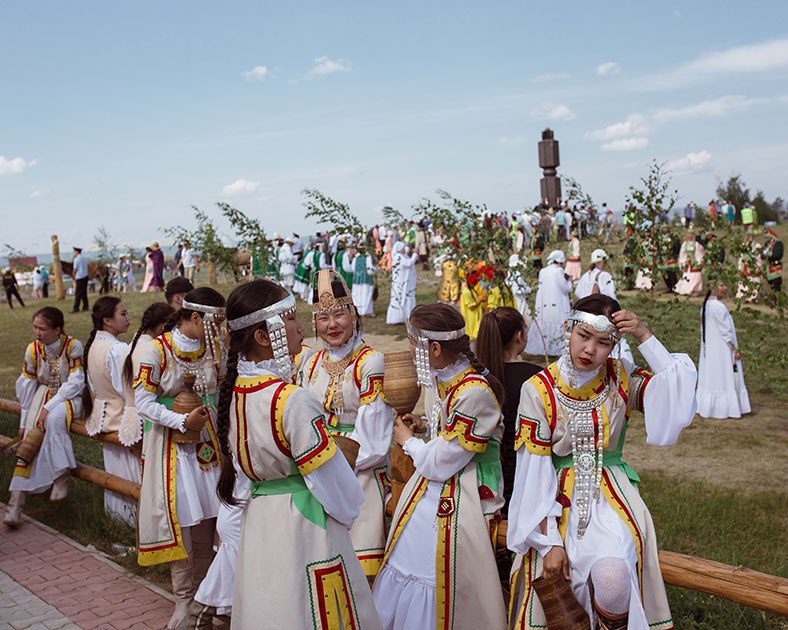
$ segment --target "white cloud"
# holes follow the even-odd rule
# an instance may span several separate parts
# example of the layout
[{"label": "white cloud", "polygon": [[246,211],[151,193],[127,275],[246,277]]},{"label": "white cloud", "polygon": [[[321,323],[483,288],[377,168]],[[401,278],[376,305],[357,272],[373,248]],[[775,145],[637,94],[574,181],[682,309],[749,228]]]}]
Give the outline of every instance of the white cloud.
[{"label": "white cloud", "polygon": [[32,198],[36,198],[42,196],[44,193],[44,191],[36,189],[37,190],[33,190],[30,196]]},{"label": "white cloud", "polygon": [[601,129],[598,129],[584,134],[584,139],[591,140],[603,141],[630,136],[643,136],[649,132],[645,125],[643,116],[639,114],[632,114],[623,122],[615,123]]},{"label": "white cloud", "polygon": [[258,65],[250,71],[246,71],[242,72],[242,77],[247,81],[261,81],[268,77],[272,76],[266,66],[262,66]]},{"label": "white cloud", "polygon": [[4,156],[0,155],[0,176],[19,174],[36,165],[37,160],[27,161],[20,157],[8,159]]},{"label": "white cloud", "polygon": [[570,78],[570,74],[566,73],[546,73],[535,76],[531,80],[531,82],[536,83],[541,83],[545,82],[561,80]]},{"label": "white cloud", "polygon": [[759,105],[775,103],[782,104],[788,102],[788,97],[783,96],[772,98],[749,98],[739,95],[728,95],[716,99],[704,101],[696,104],[679,108],[665,108],[654,112],[654,118],[659,122],[668,122],[681,119],[713,116],[720,117],[732,112],[744,111],[755,105]]},{"label": "white cloud", "polygon": [[644,149],[648,146],[648,137],[628,137],[614,140],[605,144],[601,145],[601,150],[606,151],[628,151]]},{"label": "white cloud", "polygon": [[662,89],[679,87],[699,80],[738,74],[748,74],[788,67],[788,37],[749,45],[739,46],[720,51],[706,53],[672,70],[644,79],[641,83],[646,87],[652,89]]},{"label": "white cloud", "polygon": [[260,184],[259,182],[254,182],[241,178],[222,188],[222,193],[229,196],[238,196],[251,193],[255,191],[259,188]]},{"label": "white cloud", "polygon": [[505,146],[520,146],[526,140],[520,136],[507,136],[498,138],[498,144]]},{"label": "white cloud", "polygon": [[665,168],[675,174],[685,173],[697,171],[711,159],[712,155],[708,150],[703,150],[698,152],[691,152],[681,158],[667,162]]},{"label": "white cloud", "polygon": [[619,73],[621,69],[620,64],[616,62],[609,62],[603,63],[597,66],[596,71],[597,75],[601,76],[605,76]]},{"label": "white cloud", "polygon": [[325,56],[321,56],[314,60],[316,65],[307,73],[307,78],[310,79],[339,72],[352,72],[351,63],[341,60],[332,60]]},{"label": "white cloud", "polygon": [[561,104],[543,103],[531,109],[531,117],[542,120],[557,120],[568,121],[576,119],[576,114],[565,105]]}]

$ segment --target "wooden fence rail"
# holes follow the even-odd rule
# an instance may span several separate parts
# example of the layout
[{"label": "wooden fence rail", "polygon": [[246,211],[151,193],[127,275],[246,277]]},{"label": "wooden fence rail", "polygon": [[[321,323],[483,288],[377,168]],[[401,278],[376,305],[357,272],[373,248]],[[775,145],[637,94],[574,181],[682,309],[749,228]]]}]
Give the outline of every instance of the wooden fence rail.
[{"label": "wooden fence rail", "polygon": [[[665,583],[692,590],[703,592],[753,608],[788,617],[788,579],[762,573],[742,567],[736,567],[705,559],[668,551],[659,551],[660,567]],[[71,475],[105,488],[139,499],[140,485],[79,463]],[[21,410],[18,402],[0,398],[0,410],[19,415]],[[90,438],[110,443],[119,443],[116,435],[104,434]],[[82,422],[73,422],[71,432],[88,437]],[[498,540],[505,546],[507,525],[505,520],[500,526]],[[6,446],[13,440],[0,435],[0,449]]]}]

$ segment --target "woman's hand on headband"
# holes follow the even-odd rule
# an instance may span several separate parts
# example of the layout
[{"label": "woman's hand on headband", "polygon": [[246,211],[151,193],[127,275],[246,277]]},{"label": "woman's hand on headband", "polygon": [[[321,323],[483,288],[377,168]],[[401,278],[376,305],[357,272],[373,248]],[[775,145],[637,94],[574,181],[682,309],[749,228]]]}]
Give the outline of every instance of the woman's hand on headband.
[{"label": "woman's hand on headband", "polygon": [[627,310],[620,310],[612,314],[612,321],[620,334],[632,334],[639,343],[643,343],[653,335],[635,313]]}]

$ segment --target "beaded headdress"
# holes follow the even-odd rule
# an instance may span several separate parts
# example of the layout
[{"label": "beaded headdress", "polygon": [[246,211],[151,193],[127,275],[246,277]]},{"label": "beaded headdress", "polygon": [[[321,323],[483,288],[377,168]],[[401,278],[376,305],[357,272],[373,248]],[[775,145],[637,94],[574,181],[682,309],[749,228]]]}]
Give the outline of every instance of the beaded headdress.
[{"label": "beaded headdress", "polygon": [[[466,334],[464,326],[458,329],[447,331],[433,331],[416,328],[408,319],[407,325],[408,337],[415,342],[415,362],[417,373],[417,382],[418,386],[434,387],[435,383],[430,371],[429,354],[429,341],[448,341],[461,338]],[[437,394],[434,398],[435,402],[429,416],[428,420],[430,439],[437,437],[440,408],[441,403]]]},{"label": "beaded headdress", "polygon": [[276,303],[235,319],[228,321],[228,329],[232,332],[255,325],[261,322],[265,322],[278,372],[284,382],[292,382],[293,374],[292,360],[289,351],[285,324],[283,318],[296,311],[296,303],[293,295],[289,294],[284,298]]},{"label": "beaded headdress", "polygon": [[[313,309],[313,329],[316,338],[316,318],[317,314],[345,307],[349,307],[355,328],[357,316],[353,301],[351,292],[342,276],[332,269],[324,269],[317,272],[313,279],[313,297],[315,297],[312,305]],[[344,296],[335,296],[333,286],[334,281],[340,282],[345,294]]]},{"label": "beaded headdress", "polygon": [[[217,306],[205,305],[185,300],[182,301],[182,309],[204,313],[202,317],[205,335],[206,348],[210,349],[211,356],[215,365],[220,365],[226,356],[226,351],[219,335],[218,328],[226,318],[226,308]],[[220,350],[219,356],[216,355],[216,343],[218,342]]]}]

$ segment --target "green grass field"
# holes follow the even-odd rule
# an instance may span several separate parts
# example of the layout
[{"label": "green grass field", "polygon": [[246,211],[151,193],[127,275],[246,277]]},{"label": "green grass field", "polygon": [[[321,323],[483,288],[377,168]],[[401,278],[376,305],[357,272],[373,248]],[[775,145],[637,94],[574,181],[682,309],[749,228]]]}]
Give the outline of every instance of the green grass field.
[{"label": "green grass field", "polygon": [[[745,362],[745,375],[755,411],[748,419],[708,422],[698,418],[682,435],[677,445],[664,450],[643,448],[642,418],[634,416],[627,446],[628,459],[642,475],[641,492],[650,508],[658,532],[660,548],[742,566],[788,578],[788,476],[783,454],[788,446],[788,421],[784,406],[788,400],[788,378],[783,357],[788,356],[788,334],[774,335],[775,326],[764,326],[776,316],[759,305],[734,315]],[[70,497],[56,508],[43,495],[29,498],[25,512],[81,542],[109,552],[112,542],[134,545],[134,531],[105,517],[103,510],[103,490],[78,480],[72,480]],[[786,620],[700,593],[669,587],[668,591],[676,628],[706,630],[788,628]],[[30,319],[35,309],[46,304],[70,311],[71,301],[30,300],[26,309],[0,307],[0,396],[14,399],[14,383],[19,373],[25,347],[32,339]],[[652,329],[672,352],[686,352],[696,361],[698,352],[700,298],[676,300],[660,296]],[[376,318],[363,320],[367,332],[405,338],[405,326],[385,326],[388,280],[381,278]],[[97,442],[74,436],[76,460],[102,468],[101,446]],[[122,296],[132,314],[132,331],[145,307],[163,295],[138,293]],[[166,587],[169,581],[165,567],[140,568],[132,555],[118,560],[134,571]],[[651,306],[644,295],[619,291],[622,305],[640,314],[648,323]],[[437,280],[432,272],[419,271],[418,303],[433,302]],[[84,340],[90,331],[89,314],[66,315],[67,332]],[[0,499],[5,500],[14,458],[5,454],[0,472]],[[19,419],[3,412],[0,416],[0,434],[16,435]],[[299,301],[298,312],[311,336],[310,308]],[[583,241],[584,261],[598,243]],[[233,285],[221,284],[216,287],[227,296]],[[615,257],[620,250],[620,244],[607,249]],[[780,233],[788,237],[788,228],[779,225]]]}]

